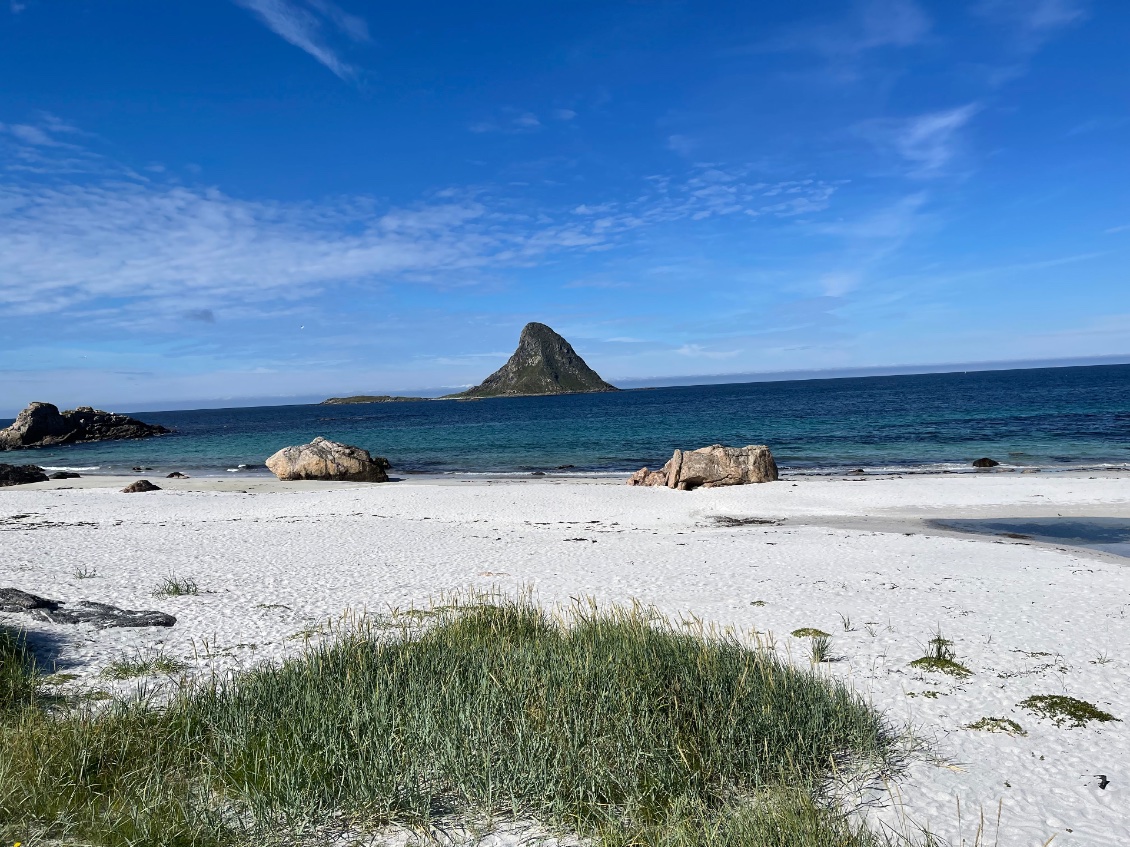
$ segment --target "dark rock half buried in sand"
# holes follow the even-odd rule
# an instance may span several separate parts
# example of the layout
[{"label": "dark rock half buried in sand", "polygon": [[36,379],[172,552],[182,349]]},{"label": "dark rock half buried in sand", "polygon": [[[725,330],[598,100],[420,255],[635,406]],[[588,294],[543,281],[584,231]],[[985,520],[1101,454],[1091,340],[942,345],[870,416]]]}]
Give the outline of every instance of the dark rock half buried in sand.
[{"label": "dark rock half buried in sand", "polygon": [[141,479],[132,483],[125,488],[121,490],[121,493],[143,493],[157,491],[161,491],[160,487],[145,479]]},{"label": "dark rock half buried in sand", "polygon": [[35,465],[18,465],[0,464],[0,487],[19,485],[47,481],[49,478],[42,468]]},{"label": "dark rock half buried in sand", "polygon": [[618,391],[615,387],[603,380],[575,351],[568,341],[545,324],[530,322],[522,329],[517,349],[506,364],[476,387],[452,396],[463,399],[506,396],[545,395]]},{"label": "dark rock half buried in sand", "polygon": [[12,450],[109,440],[137,439],[169,433],[165,427],[147,424],[127,416],[86,407],[81,407],[60,413],[57,407],[49,403],[33,402],[19,414],[13,424],[0,432],[0,450]]},{"label": "dark rock half buried in sand", "polygon": [[171,627],[177,622],[175,617],[162,612],[149,610],[142,611],[123,609],[111,605],[89,601],[81,601],[69,606],[62,601],[52,600],[13,588],[0,588],[0,612],[24,612],[38,619],[61,624],[71,624],[88,623],[99,628],[142,627]]},{"label": "dark rock half buried in sand", "polygon": [[373,457],[364,449],[331,441],[320,436],[308,444],[283,448],[267,459],[266,466],[281,480],[310,480],[376,482],[388,482],[387,470],[390,466],[389,461],[382,457]]},{"label": "dark rock half buried in sand", "polygon": [[769,448],[763,445],[752,445],[741,448],[713,445],[692,451],[675,450],[672,458],[658,471],[651,471],[645,467],[633,474],[627,483],[634,486],[665,486],[673,489],[688,490],[774,481],[778,480],[778,470]]}]

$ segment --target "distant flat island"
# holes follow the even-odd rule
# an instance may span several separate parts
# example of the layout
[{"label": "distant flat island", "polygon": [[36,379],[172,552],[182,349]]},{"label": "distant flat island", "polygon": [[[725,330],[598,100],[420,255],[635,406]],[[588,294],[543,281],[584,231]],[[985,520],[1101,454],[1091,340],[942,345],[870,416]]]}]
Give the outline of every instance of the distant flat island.
[{"label": "distant flat island", "polygon": [[319,405],[338,405],[380,403],[412,402],[423,401],[430,398],[382,395],[357,395],[345,397],[333,397],[321,402]]}]

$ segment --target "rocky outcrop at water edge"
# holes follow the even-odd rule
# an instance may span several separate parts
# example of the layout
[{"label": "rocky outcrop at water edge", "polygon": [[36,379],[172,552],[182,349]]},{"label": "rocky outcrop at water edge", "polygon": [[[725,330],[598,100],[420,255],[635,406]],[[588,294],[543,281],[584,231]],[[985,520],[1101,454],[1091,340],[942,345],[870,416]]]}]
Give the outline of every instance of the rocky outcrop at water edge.
[{"label": "rocky outcrop at water edge", "polygon": [[87,407],[61,412],[52,403],[34,402],[19,413],[12,425],[0,431],[0,450],[13,450],[110,440],[138,439],[169,433],[164,426],[147,424],[130,417]]}]

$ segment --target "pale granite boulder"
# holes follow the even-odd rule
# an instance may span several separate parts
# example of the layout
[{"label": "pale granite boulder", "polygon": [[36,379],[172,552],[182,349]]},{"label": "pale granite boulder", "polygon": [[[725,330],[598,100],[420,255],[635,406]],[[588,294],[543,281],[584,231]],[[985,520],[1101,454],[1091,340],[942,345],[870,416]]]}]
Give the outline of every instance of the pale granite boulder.
[{"label": "pale granite boulder", "polygon": [[671,459],[658,472],[643,468],[629,478],[628,485],[663,486],[679,490],[688,490],[774,481],[778,480],[778,470],[769,448],[763,445],[752,445],[740,448],[713,445],[692,451],[675,450]]},{"label": "pale granite boulder", "polygon": [[331,441],[318,436],[308,444],[284,448],[267,459],[266,466],[281,480],[316,480],[378,482],[389,481],[386,471],[390,466],[388,460],[382,457],[373,457],[364,449]]}]

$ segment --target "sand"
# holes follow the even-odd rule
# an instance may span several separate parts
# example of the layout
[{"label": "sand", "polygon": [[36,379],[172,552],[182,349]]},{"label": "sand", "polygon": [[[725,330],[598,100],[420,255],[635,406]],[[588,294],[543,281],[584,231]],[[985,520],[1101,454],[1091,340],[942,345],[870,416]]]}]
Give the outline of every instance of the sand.
[{"label": "sand", "polygon": [[[32,622],[24,615],[0,615],[8,623],[28,626],[45,660],[74,677],[66,686],[127,691],[138,682],[110,683],[98,674],[115,658],[162,650],[203,673],[277,660],[324,636],[327,622],[427,604],[431,598],[469,589],[531,590],[548,606],[586,596],[605,602],[636,600],[772,640],[782,654],[807,665],[807,642],[788,633],[813,626],[833,634],[833,660],[819,670],[846,679],[897,726],[925,742],[895,781],[867,792],[864,814],[873,824],[912,832],[925,827],[957,844],[973,844],[983,812],[985,845],[1124,845],[1130,839],[1130,560],[1099,551],[938,529],[931,520],[1069,516],[1130,518],[1130,477],[989,473],[903,478],[797,478],[766,485],[687,492],[632,488],[614,480],[404,481],[381,485],[285,484],[267,480],[158,480],[163,492],[123,495],[124,479],[91,478],[0,489],[0,583],[65,601],[84,599],[169,612],[179,617],[171,630],[104,630]],[[1057,725],[1017,705],[1034,694],[1064,694],[1084,699],[1122,720],[1076,728]],[[907,667],[939,629],[974,675],[962,680]],[[155,598],[153,587],[165,576],[195,579],[200,595]],[[985,717],[1011,718],[1025,729],[1022,737],[967,728]],[[714,516],[767,519],[774,524],[718,527]]]}]

